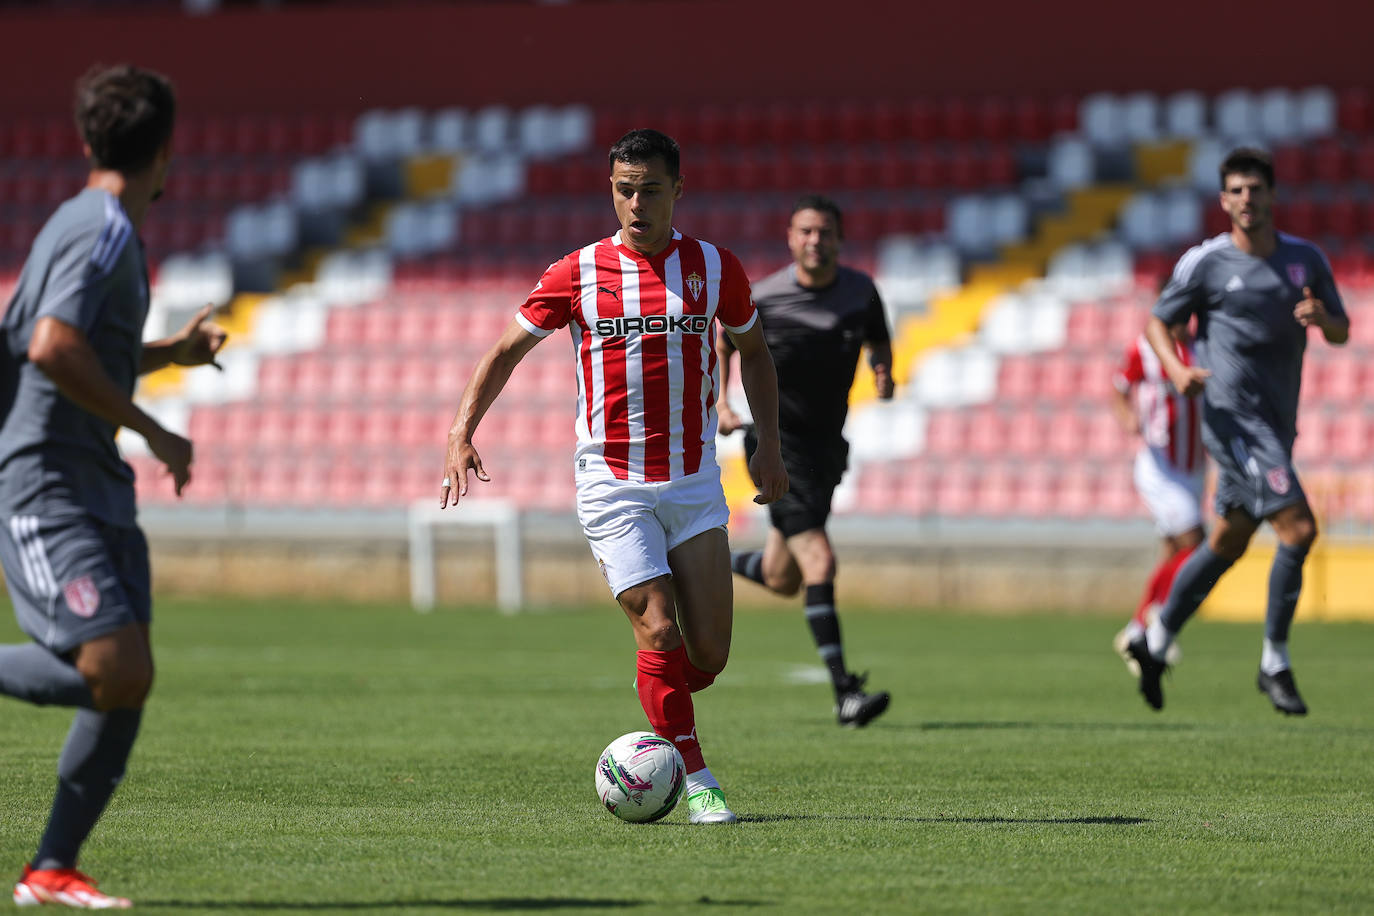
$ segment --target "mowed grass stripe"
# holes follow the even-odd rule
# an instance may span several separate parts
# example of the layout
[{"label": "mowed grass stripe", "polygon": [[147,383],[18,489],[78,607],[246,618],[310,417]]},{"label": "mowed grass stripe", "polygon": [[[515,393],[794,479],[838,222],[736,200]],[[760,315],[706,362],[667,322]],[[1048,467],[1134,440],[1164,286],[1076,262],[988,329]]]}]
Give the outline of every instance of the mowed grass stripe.
[{"label": "mowed grass stripe", "polygon": [[[82,866],[142,908],[178,912],[818,912],[1112,912],[1141,903],[1178,912],[1369,912],[1374,906],[1368,867],[1374,855],[1374,708],[1368,690],[1374,626],[1297,624],[1292,645],[1299,684],[1314,713],[1305,720],[1280,718],[1254,688],[1259,627],[1198,622],[1183,635],[1184,661],[1165,684],[1166,711],[1148,711],[1108,646],[1116,621],[1051,615],[1003,618],[845,609],[843,624],[850,661],[895,696],[889,713],[862,731],[837,728],[826,683],[796,683],[798,667],[817,665],[801,613],[741,612],[730,667],[710,691],[696,695],[702,747],[743,822],[732,828],[689,828],[685,808],[652,825],[623,825],[602,809],[592,786],[596,756],[611,738],[646,725],[635,694],[631,636],[614,607],[506,618],[490,611],[450,611],[421,616],[397,607],[206,601],[162,602],[154,624],[159,676],[129,776],[86,850]],[[17,873],[44,826],[55,762],[71,713],[0,700],[0,853]],[[6,616],[0,640],[21,638]]]}]

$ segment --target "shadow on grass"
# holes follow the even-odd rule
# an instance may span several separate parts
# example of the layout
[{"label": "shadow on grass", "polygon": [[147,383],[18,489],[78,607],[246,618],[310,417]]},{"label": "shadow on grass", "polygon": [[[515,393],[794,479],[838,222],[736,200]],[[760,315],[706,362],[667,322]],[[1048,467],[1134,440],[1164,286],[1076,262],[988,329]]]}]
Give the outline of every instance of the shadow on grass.
[{"label": "shadow on grass", "polygon": [[1044,722],[1016,721],[932,721],[919,723],[915,727],[921,730],[994,730],[1045,729],[1091,731],[1199,731],[1200,725],[1189,723],[1165,722]]},{"label": "shadow on grass", "polygon": [[794,821],[810,821],[901,822],[931,824],[948,823],[952,824],[1063,825],[1096,825],[1129,826],[1150,823],[1150,819],[1136,817],[1114,816],[1094,816],[1055,818],[968,817],[948,816],[942,817],[834,815],[783,814],[739,815],[739,821],[745,823],[764,823]]},{"label": "shadow on grass", "polygon": [[[436,899],[373,901],[201,901],[179,900],[141,900],[136,903],[139,908],[157,908],[179,911],[189,910],[266,911],[278,910],[291,911],[346,912],[350,911],[424,908],[487,911],[536,911],[570,909],[625,909],[657,904],[653,901],[586,898],[515,898],[482,899]],[[766,906],[772,904],[765,901],[711,898],[703,895],[692,903],[701,906],[717,905],[736,907]]]},{"label": "shadow on grass", "polygon": [[436,899],[360,901],[226,901],[156,900],[140,900],[135,903],[140,908],[159,908],[177,911],[198,909],[205,910],[254,911],[258,910],[317,911],[323,912],[338,911],[402,909],[418,908],[501,911],[577,909],[627,909],[644,905],[645,901],[586,898],[514,898],[483,899]]}]

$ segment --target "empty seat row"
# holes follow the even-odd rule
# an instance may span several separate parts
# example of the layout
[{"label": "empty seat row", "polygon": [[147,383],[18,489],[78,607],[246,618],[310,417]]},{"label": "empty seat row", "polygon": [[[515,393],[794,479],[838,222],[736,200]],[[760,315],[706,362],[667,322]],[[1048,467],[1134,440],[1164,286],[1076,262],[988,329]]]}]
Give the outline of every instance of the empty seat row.
[{"label": "empty seat row", "polygon": [[[912,188],[972,190],[987,187],[1011,187],[1021,178],[1016,155],[1009,144],[984,145],[964,144],[945,150],[896,146],[869,149],[863,148],[708,149],[684,152],[682,170],[691,191],[747,191],[751,193],[773,191],[895,189]],[[607,165],[603,158],[531,164],[526,175],[526,188],[532,194],[607,193],[609,188]]]},{"label": "empty seat row", "polygon": [[1062,457],[1085,456],[1107,459],[1128,455],[1134,447],[1132,439],[1123,431],[1113,415],[1104,407],[1100,409],[1083,411],[1071,408],[1021,409],[976,408],[961,410],[939,410],[932,412],[926,431],[925,451],[932,456],[991,458],[1010,456],[1028,460],[1050,456]]},{"label": "empty seat row", "polygon": [[854,511],[882,515],[1045,519],[1126,518],[1143,516],[1144,510],[1132,488],[1128,470],[1082,462],[1069,463],[1014,460],[931,462],[918,459],[865,465],[855,483]]},{"label": "empty seat row", "polygon": [[743,103],[694,107],[615,108],[598,111],[595,122],[595,145],[606,148],[631,127],[654,126],[674,136],[687,151],[696,146],[736,145],[747,146],[882,142],[986,139],[996,141],[1016,140],[1042,142],[1054,133],[1073,130],[1077,121],[1077,99],[1024,94],[1011,97],[962,98],[794,103]]}]

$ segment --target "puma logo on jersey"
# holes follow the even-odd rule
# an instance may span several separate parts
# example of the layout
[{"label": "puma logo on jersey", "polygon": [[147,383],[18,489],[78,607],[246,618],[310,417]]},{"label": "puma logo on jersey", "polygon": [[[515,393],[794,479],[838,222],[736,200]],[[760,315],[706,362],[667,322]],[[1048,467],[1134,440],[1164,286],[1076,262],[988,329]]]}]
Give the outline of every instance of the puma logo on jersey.
[{"label": "puma logo on jersey", "polygon": [[605,293],[613,297],[616,301],[620,301],[619,289],[614,289],[604,286],[598,286],[598,291]]},{"label": "puma logo on jersey", "polygon": [[597,319],[593,326],[594,332],[601,337],[627,337],[633,334],[647,334],[656,335],[673,333],[701,335],[707,333],[710,327],[711,319],[705,315],[648,315]]},{"label": "puma logo on jersey", "polygon": [[1233,275],[1225,286],[1225,291],[1232,292],[1244,289],[1244,283],[1239,275]]}]

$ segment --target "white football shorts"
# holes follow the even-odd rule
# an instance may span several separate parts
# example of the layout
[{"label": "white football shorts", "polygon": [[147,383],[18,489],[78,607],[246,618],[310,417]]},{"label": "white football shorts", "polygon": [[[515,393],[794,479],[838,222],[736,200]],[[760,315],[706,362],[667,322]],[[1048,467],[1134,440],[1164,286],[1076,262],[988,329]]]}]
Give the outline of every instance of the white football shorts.
[{"label": "white football shorts", "polygon": [[1134,485],[1155,521],[1157,531],[1164,537],[1177,536],[1202,524],[1201,510],[1206,473],[1201,468],[1195,472],[1188,472],[1175,467],[1162,458],[1156,450],[1146,447],[1138,451],[1134,467]]},{"label": "white football shorts", "polygon": [[667,553],[697,535],[714,528],[725,528],[730,515],[722,487],[719,467],[713,462],[698,472],[673,481],[645,483],[591,475],[577,477],[576,510],[585,535],[613,595],[654,578],[671,573]]}]

